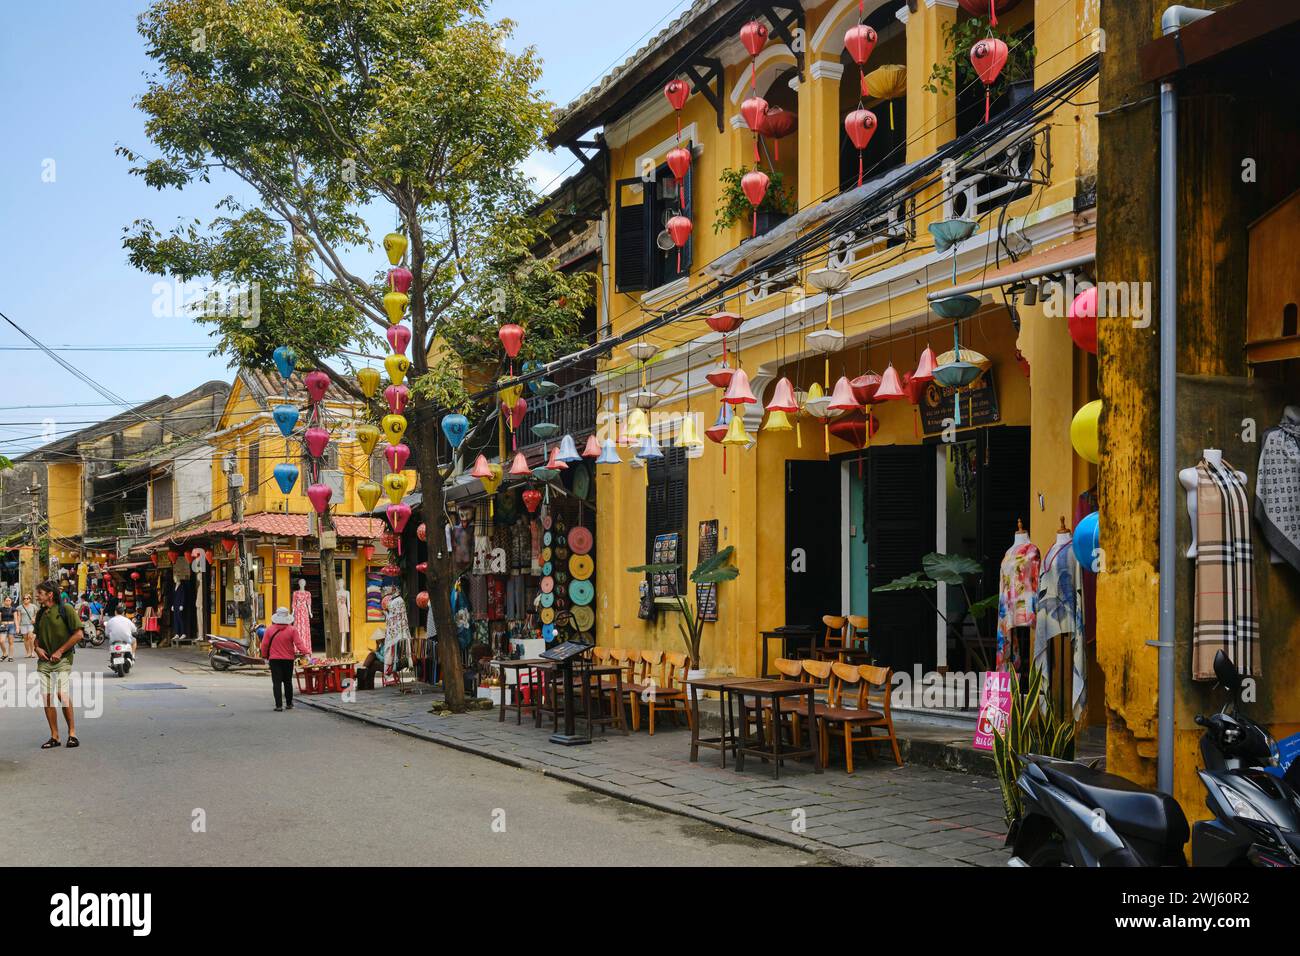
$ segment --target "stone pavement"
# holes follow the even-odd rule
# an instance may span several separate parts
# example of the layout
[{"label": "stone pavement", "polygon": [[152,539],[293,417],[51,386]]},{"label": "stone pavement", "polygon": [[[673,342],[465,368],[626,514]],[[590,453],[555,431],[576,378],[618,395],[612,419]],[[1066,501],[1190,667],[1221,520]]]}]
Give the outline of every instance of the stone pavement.
[{"label": "stone pavement", "polygon": [[956,866],[1005,865],[1010,853],[1003,846],[1005,827],[998,785],[993,778],[912,765],[897,768],[888,758],[869,759],[863,747],[856,751],[854,775],[844,773],[841,752],[833,749],[831,766],[818,776],[806,761],[788,761],[775,781],[770,765],[749,757],[744,773],[720,768],[718,752],[703,749],[696,764],[689,761],[689,731],[665,718],[652,738],[644,730],[624,736],[612,729],[589,745],[567,747],[549,742],[550,722],[538,730],[527,716],[519,727],[510,712],[503,724],[496,709],[443,717],[429,711],[440,697],[432,693],[402,693],[395,687],[358,692],[352,703],[337,695],[297,697],[297,702],[523,768],[530,769],[622,799],[699,819],[717,826],[804,849],[839,863],[855,865]]}]

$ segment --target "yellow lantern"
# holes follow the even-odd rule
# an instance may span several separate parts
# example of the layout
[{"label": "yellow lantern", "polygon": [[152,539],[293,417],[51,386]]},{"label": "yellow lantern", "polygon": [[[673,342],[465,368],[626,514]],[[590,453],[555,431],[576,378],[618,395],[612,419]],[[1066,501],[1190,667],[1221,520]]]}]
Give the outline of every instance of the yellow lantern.
[{"label": "yellow lantern", "polygon": [[364,367],[357,372],[356,377],[363,394],[367,398],[372,398],[376,395],[381,378],[379,371],[371,367]]},{"label": "yellow lantern", "polygon": [[400,263],[408,245],[406,237],[399,233],[393,232],[386,235],[383,240],[383,246],[391,265],[395,266]]},{"label": "yellow lantern", "polygon": [[752,439],[747,432],[744,424],[743,415],[738,413],[733,415],[726,434],[720,444],[745,446],[751,443]]},{"label": "yellow lantern", "polygon": [[625,437],[629,443],[652,437],[647,416],[644,410],[638,408],[634,408],[628,413]]},{"label": "yellow lantern", "polygon": [[382,417],[381,424],[383,432],[389,443],[393,445],[399,444],[407,429],[407,421],[404,416],[396,414],[389,414]]},{"label": "yellow lantern", "polygon": [[372,454],[376,446],[380,436],[380,431],[374,424],[361,424],[356,429],[356,436],[357,440],[367,457]]},{"label": "yellow lantern", "polygon": [[793,426],[786,411],[774,410],[768,413],[767,421],[762,427],[761,431],[786,432],[793,430]]},{"label": "yellow lantern", "polygon": [[377,482],[367,480],[357,486],[357,494],[367,512],[373,511],[383,490]]},{"label": "yellow lantern", "polygon": [[504,472],[502,466],[498,463],[494,462],[487,467],[491,475],[479,479],[489,495],[494,495],[504,479]]},{"label": "yellow lantern", "polygon": [[864,96],[874,97],[889,102],[890,118],[890,129],[894,129],[893,100],[907,94],[906,67],[895,64],[886,64],[865,75],[862,82]]},{"label": "yellow lantern", "polygon": [[383,300],[383,306],[391,325],[397,325],[402,321],[405,309],[409,303],[409,295],[393,291],[384,293]]},{"label": "yellow lantern", "polygon": [[400,503],[409,485],[407,478],[399,473],[388,473],[383,480],[383,490],[394,505]]},{"label": "yellow lantern", "polygon": [[688,413],[683,418],[677,444],[682,447],[701,447],[703,442],[698,429],[694,415]]},{"label": "yellow lantern", "polygon": [[[508,387],[501,388],[498,394],[500,401],[507,407],[512,408],[516,405],[518,401],[523,395],[523,384],[519,384]],[[498,381],[508,381],[503,378]]]},{"label": "yellow lantern", "polygon": [[1070,434],[1072,444],[1077,454],[1092,464],[1100,464],[1099,439],[1099,421],[1102,410],[1102,401],[1096,400],[1086,404],[1078,410],[1071,423]]},{"label": "yellow lantern", "polygon": [[393,384],[401,385],[410,367],[410,360],[404,355],[396,353],[389,355],[385,360],[385,367]]}]

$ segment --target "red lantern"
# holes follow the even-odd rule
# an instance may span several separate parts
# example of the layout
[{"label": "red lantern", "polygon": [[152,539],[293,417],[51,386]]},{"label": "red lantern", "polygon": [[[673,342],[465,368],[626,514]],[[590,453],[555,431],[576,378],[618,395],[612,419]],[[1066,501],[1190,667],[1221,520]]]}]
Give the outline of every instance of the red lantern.
[{"label": "red lantern", "polygon": [[[401,576],[401,569],[392,564],[383,566],[381,572],[385,577],[396,578]],[[387,598],[383,598],[386,606]]]},{"label": "red lantern", "polygon": [[169,562],[174,564],[179,556],[179,552],[172,550],[168,550],[167,554]]},{"label": "red lantern", "polygon": [[726,436],[728,432],[730,421],[730,416],[728,408],[726,404],[722,405],[718,416],[713,425],[705,430],[705,435],[712,441],[719,444]]},{"label": "red lantern", "polygon": [[417,573],[421,574],[425,574],[428,569],[428,562],[420,562],[415,565],[415,569]]},{"label": "red lantern", "polygon": [[849,384],[855,397],[860,405],[868,405],[874,400],[877,390],[881,382],[881,376],[873,371],[868,372],[851,380]]},{"label": "red lantern", "polygon": [[878,39],[876,31],[869,25],[860,23],[850,28],[847,32],[844,39],[846,49],[855,62],[860,68],[864,66],[873,51]]},{"label": "red lantern", "polygon": [[1013,8],[1018,4],[1019,0],[968,0],[958,0],[959,6],[973,17],[989,16],[991,25],[997,27],[997,16],[999,12],[1005,12]]},{"label": "red lantern", "polygon": [[724,389],[728,387],[736,370],[724,365],[715,368],[706,374],[706,380],[716,387]]},{"label": "red lantern", "polygon": [[736,331],[744,321],[742,316],[731,312],[721,311],[706,317],[706,323],[713,331],[724,335]]},{"label": "red lantern", "polygon": [[1098,288],[1094,286],[1076,296],[1071,304],[1068,315],[1068,327],[1070,336],[1078,347],[1092,354],[1097,354],[1097,316]]},{"label": "red lantern", "polygon": [[741,42],[752,57],[756,57],[763,48],[768,40],[769,32],[766,25],[756,20],[750,20],[741,28],[740,35]]},{"label": "red lantern", "polygon": [[140,573],[132,571],[130,576],[133,581],[138,581],[140,578]]},{"label": "red lantern", "polygon": [[368,544],[361,546],[360,551],[364,559],[368,561],[372,558],[375,552],[375,548],[373,544]]},{"label": "red lantern", "polygon": [[755,132],[759,132],[770,106],[764,98],[755,96],[745,99],[741,105],[741,113],[749,129]]},{"label": "red lantern", "polygon": [[524,334],[524,329],[516,323],[507,323],[499,328],[498,335],[508,357],[514,359],[520,351]]},{"label": "red lantern", "polygon": [[[399,535],[406,525],[411,515],[411,507],[404,502],[394,504],[389,504],[386,511],[386,517],[389,523]],[[399,554],[401,549],[399,537],[398,544]]]},{"label": "red lantern", "polygon": [[[867,416],[861,411],[847,413],[832,421],[828,427],[831,434],[855,447],[862,447],[867,442]],[[873,414],[870,418],[870,426],[871,436],[875,435],[879,428],[879,420]]]},{"label": "red lantern", "polygon": [[535,489],[528,489],[522,492],[522,500],[529,513],[536,513],[541,502],[542,498],[542,493]]},{"label": "red lantern", "polygon": [[987,38],[979,41],[971,48],[970,57],[973,66],[985,87],[986,97],[986,106],[984,120],[987,124],[989,119],[991,87],[996,81],[1006,62],[1009,52],[1007,45],[1002,40],[995,38]]},{"label": "red lantern", "polygon": [[304,383],[309,395],[310,400],[314,403],[319,403],[323,398],[328,388],[330,381],[328,374],[319,370],[314,370],[305,376]]},{"label": "red lantern", "polygon": [[222,538],[222,544],[225,550],[228,554],[233,552],[237,544],[237,539],[233,538]]},{"label": "red lantern", "polygon": [[403,294],[407,294],[411,284],[413,276],[410,270],[404,267],[399,266],[389,270],[388,275],[390,288],[394,291]]},{"label": "red lantern", "polygon": [[746,173],[742,178],[741,183],[742,190],[753,208],[753,225],[752,236],[757,234],[757,212],[765,197],[770,184],[770,178],[760,170],[756,169]]},{"label": "red lantern", "polygon": [[158,557],[157,553],[151,553],[149,556],[152,564],[156,567],[158,563]]},{"label": "red lantern", "polygon": [[693,228],[691,220],[686,216],[678,214],[670,218],[665,227],[678,251],[677,258],[677,271],[681,272],[681,250],[690,238]]},{"label": "red lantern", "polygon": [[505,412],[512,429],[518,429],[522,423],[527,412],[528,406],[526,399],[519,397],[513,406],[507,407],[503,401],[502,406],[504,412]]},{"label": "red lantern", "polygon": [[763,136],[774,141],[774,161],[779,162],[779,140],[797,131],[798,117],[795,112],[778,108],[770,108],[763,118],[759,132]]},{"label": "red lantern", "polygon": [[673,79],[668,82],[664,88],[664,93],[674,110],[679,111],[683,108],[691,92],[689,84],[680,79]]},{"label": "red lantern", "polygon": [[858,185],[862,184],[863,180],[864,168],[862,151],[866,149],[877,127],[877,119],[874,113],[865,109],[857,109],[847,115],[844,122],[846,132],[854,146],[859,150],[859,168]]},{"label": "red lantern", "polygon": [[210,550],[205,550],[204,554],[207,561],[210,566],[214,562],[214,553]]},{"label": "red lantern", "polygon": [[397,535],[390,531],[386,530],[381,534],[380,540],[384,547],[390,551],[397,547],[398,541]]},{"label": "red lantern", "polygon": [[430,600],[428,592],[423,590],[417,593],[415,601],[417,606],[422,609],[426,609],[428,607]]},{"label": "red lantern", "polygon": [[423,541],[427,541],[427,525],[424,521],[417,526],[416,533],[418,540]]},{"label": "red lantern", "polygon": [[685,207],[684,192],[684,181],[691,164],[691,151],[685,147],[677,146],[667,152],[666,159],[667,165],[678,183],[679,193],[679,205],[683,208]]}]

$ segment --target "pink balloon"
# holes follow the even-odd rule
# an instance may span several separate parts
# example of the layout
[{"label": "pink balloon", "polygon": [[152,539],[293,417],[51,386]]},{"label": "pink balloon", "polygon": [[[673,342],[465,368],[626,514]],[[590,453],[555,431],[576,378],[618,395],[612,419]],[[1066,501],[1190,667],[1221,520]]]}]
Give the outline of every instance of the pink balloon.
[{"label": "pink balloon", "polygon": [[389,326],[386,332],[389,343],[395,353],[405,355],[411,339],[411,331],[409,327],[403,324]]},{"label": "pink balloon", "polygon": [[306,430],[304,437],[308,450],[312,457],[321,458],[330,438],[328,430],[318,426],[314,426]]},{"label": "pink balloon", "polygon": [[315,510],[319,514],[324,514],[328,506],[331,495],[331,488],[327,485],[318,483],[309,486],[306,493]]},{"label": "pink balloon", "polygon": [[409,457],[410,451],[409,447],[405,443],[394,445],[386,445],[384,452],[391,472],[398,473],[404,470],[405,465]]},{"label": "pink balloon", "polygon": [[384,389],[384,397],[392,414],[403,414],[409,401],[410,391],[404,383],[400,385],[390,385]]},{"label": "pink balloon", "polygon": [[330,382],[328,374],[319,370],[314,370],[306,375],[304,381],[310,398],[313,403],[319,403],[323,398],[329,386]]}]

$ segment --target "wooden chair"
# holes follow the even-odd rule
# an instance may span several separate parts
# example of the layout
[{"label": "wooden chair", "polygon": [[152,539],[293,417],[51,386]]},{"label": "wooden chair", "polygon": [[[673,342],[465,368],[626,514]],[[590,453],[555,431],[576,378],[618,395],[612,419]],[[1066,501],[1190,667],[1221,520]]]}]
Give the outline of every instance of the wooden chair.
[{"label": "wooden chair", "polygon": [[846,647],[840,659],[853,663],[871,663],[869,648],[869,620],[867,616],[859,615],[848,615],[847,620],[848,625]]},{"label": "wooden chair", "polygon": [[649,718],[648,733],[654,736],[657,711],[671,713],[674,724],[680,725],[678,718],[678,703],[686,717],[688,726],[693,726],[686,677],[691,665],[691,659],[686,653],[662,653],[653,693],[646,701]]},{"label": "wooden chair", "polygon": [[[829,764],[828,744],[831,734],[843,737],[846,773],[853,774],[853,746],[855,742],[887,741],[893,742],[895,761],[901,766],[889,710],[889,687],[891,674],[888,668],[834,662],[831,667],[832,672],[828,705],[818,713],[823,767]],[[872,710],[871,687],[884,685],[882,710]],[[889,736],[872,738],[872,727],[885,726]],[[855,738],[855,729],[865,730],[864,734]]]},{"label": "wooden chair", "polygon": [[595,645],[592,650],[592,654],[593,662],[599,665],[608,665],[611,661],[611,649],[599,645]]},{"label": "wooden chair", "polygon": [[846,646],[847,617],[841,616],[825,615],[822,619],[825,629],[822,643],[813,645],[812,649],[813,657],[820,660],[831,659],[838,659]]},{"label": "wooden chair", "polygon": [[655,670],[661,667],[663,657],[663,651],[629,651],[628,668],[624,684],[624,692],[631,714],[631,724],[634,731],[639,730],[641,721],[640,708],[642,695],[648,690],[652,678],[658,686],[659,677]]},{"label": "wooden chair", "polygon": [[[889,742],[897,766],[903,766],[892,719],[892,669],[883,666],[867,665],[858,665],[866,688],[867,706],[878,716],[864,725],[869,732],[865,739],[869,743]],[[883,736],[872,736],[872,729],[876,727],[883,727],[887,733]]]}]

